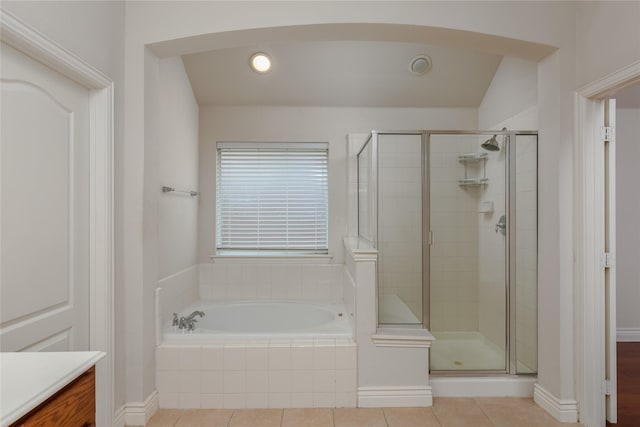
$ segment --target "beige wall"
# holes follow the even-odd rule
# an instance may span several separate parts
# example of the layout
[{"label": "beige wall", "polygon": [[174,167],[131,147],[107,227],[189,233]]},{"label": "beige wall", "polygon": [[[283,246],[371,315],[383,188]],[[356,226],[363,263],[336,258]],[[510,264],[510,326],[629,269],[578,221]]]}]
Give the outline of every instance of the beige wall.
[{"label": "beige wall", "polygon": [[640,3],[636,1],[576,1],[576,88],[585,85],[640,60]]},{"label": "beige wall", "polygon": [[159,138],[155,145],[158,152],[157,175],[155,182],[149,183],[159,198],[157,208],[158,213],[159,253],[159,278],[163,278],[181,271],[197,264],[198,216],[199,199],[178,193],[160,193],[160,186],[169,186],[179,190],[198,190],[199,120],[199,109],[181,59],[177,56],[159,61],[160,97]]}]

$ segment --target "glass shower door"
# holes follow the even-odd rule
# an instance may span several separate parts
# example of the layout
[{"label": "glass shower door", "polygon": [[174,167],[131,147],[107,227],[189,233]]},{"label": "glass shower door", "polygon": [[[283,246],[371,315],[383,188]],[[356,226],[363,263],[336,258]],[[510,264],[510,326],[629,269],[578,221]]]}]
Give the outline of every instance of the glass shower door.
[{"label": "glass shower door", "polygon": [[430,323],[429,328],[436,338],[431,348],[430,367],[432,371],[507,371],[507,246],[507,150],[501,135],[488,145],[492,152],[482,147],[493,135],[449,134],[430,134],[428,138],[428,195],[429,199],[428,222],[431,233],[429,257]]},{"label": "glass shower door", "polygon": [[422,133],[418,134],[377,134],[378,160],[377,167],[378,200],[377,247],[379,252],[378,271],[378,323],[388,325],[423,325],[423,313],[422,226]]}]

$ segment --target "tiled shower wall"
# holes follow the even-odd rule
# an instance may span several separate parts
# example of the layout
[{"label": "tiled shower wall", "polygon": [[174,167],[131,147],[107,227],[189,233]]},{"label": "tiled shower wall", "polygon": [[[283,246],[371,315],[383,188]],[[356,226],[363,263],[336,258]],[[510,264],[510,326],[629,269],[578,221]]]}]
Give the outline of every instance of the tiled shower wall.
[{"label": "tiled shower wall", "polygon": [[537,367],[537,162],[536,137],[528,136],[519,136],[516,147],[516,246],[516,352],[519,372],[537,372]]},{"label": "tiled shower wall", "polygon": [[[506,172],[506,149],[495,152],[487,152],[489,157],[486,163],[488,183],[481,193],[481,201],[494,203],[492,212],[478,214],[479,257],[478,280],[478,314],[479,322],[478,329],[484,337],[501,349],[505,349],[506,341],[506,237],[496,232],[495,228],[501,216],[506,214],[506,192],[505,188]],[[498,136],[498,141],[502,144],[502,137]]]},{"label": "tiled shower wall", "polygon": [[397,295],[411,311],[417,319],[422,320],[422,210],[421,135],[379,135],[378,206],[378,220],[379,226],[378,245],[380,253],[379,276],[379,292],[384,295]]},{"label": "tiled shower wall", "polygon": [[434,240],[431,249],[431,274],[430,278],[431,314],[430,329],[435,332],[446,331],[476,331],[478,327],[478,293],[477,288],[478,266],[478,202],[483,190],[482,187],[463,187],[458,185],[458,180],[464,177],[464,165],[457,160],[459,155],[477,151],[477,137],[464,135],[444,136],[433,135],[431,139],[430,158],[431,193],[430,198],[431,210],[431,228]]}]

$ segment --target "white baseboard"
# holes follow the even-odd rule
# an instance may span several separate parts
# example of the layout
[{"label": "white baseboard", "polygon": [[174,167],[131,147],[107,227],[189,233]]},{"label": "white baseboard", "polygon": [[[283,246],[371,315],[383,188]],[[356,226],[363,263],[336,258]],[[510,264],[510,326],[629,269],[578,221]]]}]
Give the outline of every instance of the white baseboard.
[{"label": "white baseboard", "polygon": [[616,332],[618,342],[640,342],[640,328],[618,328]]},{"label": "white baseboard", "polygon": [[534,393],[534,386],[537,380],[537,377],[521,376],[477,377],[441,377],[431,376],[429,382],[433,390],[434,397],[532,397]]},{"label": "white baseboard", "polygon": [[570,399],[558,399],[538,384],[535,384],[534,389],[534,402],[536,403],[556,419],[561,422],[576,423],[578,422],[578,404],[576,400]]},{"label": "white baseboard", "polygon": [[125,425],[125,410],[126,406],[122,405],[116,412],[114,415],[113,423],[113,427],[124,427]]},{"label": "white baseboard", "polygon": [[430,386],[424,386],[404,387],[400,386],[396,387],[358,387],[358,407],[428,407],[432,406],[432,392]]},{"label": "white baseboard", "polygon": [[144,402],[130,402],[125,404],[125,424],[129,426],[145,426],[149,420],[158,409],[158,392],[154,391]]}]

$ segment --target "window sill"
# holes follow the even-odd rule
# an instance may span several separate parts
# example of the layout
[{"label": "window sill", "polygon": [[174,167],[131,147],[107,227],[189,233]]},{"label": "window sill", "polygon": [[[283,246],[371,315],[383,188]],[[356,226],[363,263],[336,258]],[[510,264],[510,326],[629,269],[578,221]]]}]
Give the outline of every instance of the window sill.
[{"label": "window sill", "polygon": [[290,254],[217,254],[215,255],[210,255],[210,259],[215,263],[244,263],[248,262],[255,263],[271,263],[294,264],[326,264],[330,263],[334,256],[330,254],[302,254],[298,255]]}]

